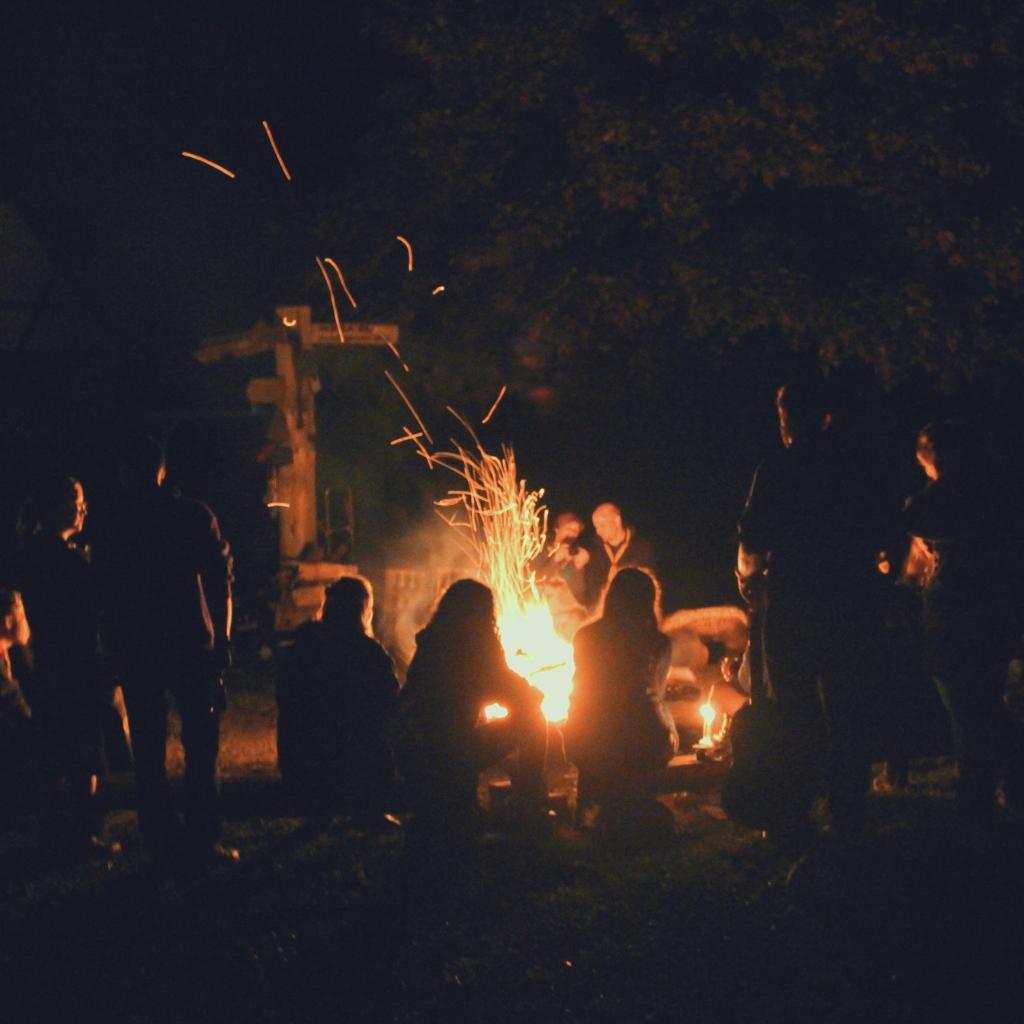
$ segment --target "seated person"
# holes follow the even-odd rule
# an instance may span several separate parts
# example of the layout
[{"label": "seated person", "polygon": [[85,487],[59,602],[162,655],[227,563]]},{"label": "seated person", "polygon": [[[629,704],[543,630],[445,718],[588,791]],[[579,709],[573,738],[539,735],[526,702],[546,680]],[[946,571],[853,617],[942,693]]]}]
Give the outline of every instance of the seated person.
[{"label": "seated person", "polygon": [[556,518],[553,544],[545,553],[537,572],[541,593],[550,609],[556,632],[562,640],[569,642],[587,614],[585,603],[587,582],[586,577],[586,566],[589,560],[589,551],[579,542],[586,525],[581,516],[573,512],[563,512]]},{"label": "seated person", "polygon": [[392,791],[394,769],[392,755],[385,736],[385,726],[400,689],[390,657],[370,634],[373,608],[372,587],[362,576],[341,577],[327,592],[321,621],[304,623],[296,633],[296,641],[282,663],[277,686],[278,720],[278,763],[286,789],[304,811],[314,814],[347,814],[362,822],[369,822],[384,814]]},{"label": "seated person", "polygon": [[12,646],[23,646],[28,643],[30,633],[20,594],[11,589],[0,589],[0,811],[19,809],[29,783],[29,767],[32,757],[33,734],[31,724],[32,712],[17,681],[12,674],[9,652]]},{"label": "seated person", "polygon": [[679,746],[674,721],[663,700],[671,661],[671,642],[659,629],[657,583],[647,571],[629,567],[616,574],[607,592],[602,619],[583,627],[574,637],[574,676],[568,718],[563,730],[567,756],[578,766],[580,795],[594,794],[610,799],[635,798],[648,793],[655,772],[670,761]]},{"label": "seated person", "polygon": [[[417,646],[399,701],[395,732],[397,760],[416,809],[452,822],[474,811],[479,772],[512,753],[518,759],[512,773],[513,789],[525,803],[540,806],[546,798],[543,769],[547,725],[540,709],[543,694],[508,667],[497,633],[492,590],[475,580],[465,579],[455,582],[442,597],[429,624],[416,637]],[[507,712],[507,716],[484,721],[483,708],[498,702]]]},{"label": "seated person", "polygon": [[592,516],[596,537],[592,543],[587,571],[586,603],[589,608],[599,608],[601,600],[615,574],[625,567],[635,567],[655,571],[654,549],[649,542],[638,536],[634,528],[624,524],[619,506],[611,503],[604,503],[595,509]]}]

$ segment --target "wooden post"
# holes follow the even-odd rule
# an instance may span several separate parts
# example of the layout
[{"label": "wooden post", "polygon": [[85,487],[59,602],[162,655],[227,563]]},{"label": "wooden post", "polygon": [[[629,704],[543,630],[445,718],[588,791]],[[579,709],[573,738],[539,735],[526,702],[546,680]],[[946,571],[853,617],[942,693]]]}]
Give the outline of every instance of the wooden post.
[{"label": "wooden post", "polygon": [[[279,548],[283,567],[299,562],[318,561],[308,553],[317,547],[317,517],[315,397],[321,386],[316,373],[297,374],[294,356],[296,346],[307,352],[315,346],[341,346],[336,324],[312,323],[310,306],[286,306],[275,309],[276,323],[271,326],[261,323],[245,333],[206,339],[195,355],[200,362],[211,363],[227,356],[243,357],[273,350],[275,357],[275,377],[251,379],[246,394],[251,403],[276,405],[277,412],[270,436],[284,456],[273,464],[268,482],[266,502],[279,516]],[[396,325],[342,324],[345,345],[397,345],[399,331]],[[292,628],[310,615],[308,609],[295,611],[299,621],[279,624],[278,628]]]}]

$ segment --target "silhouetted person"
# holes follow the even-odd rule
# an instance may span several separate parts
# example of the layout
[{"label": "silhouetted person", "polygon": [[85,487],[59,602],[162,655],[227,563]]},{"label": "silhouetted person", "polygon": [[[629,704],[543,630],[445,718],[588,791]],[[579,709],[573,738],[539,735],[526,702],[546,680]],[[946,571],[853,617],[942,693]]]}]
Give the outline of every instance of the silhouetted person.
[{"label": "silhouetted person", "polygon": [[21,568],[22,595],[32,627],[33,670],[31,677],[31,698],[52,800],[47,817],[52,841],[70,855],[89,853],[98,842],[94,835],[102,823],[95,803],[96,778],[104,770],[102,714],[113,694],[105,683],[98,656],[98,618],[97,597],[91,565],[71,541],[82,529],[87,509],[81,484],[71,476],[53,480],[36,492],[24,524],[31,532],[25,540]]},{"label": "silhouetted person", "polygon": [[1019,724],[1012,719],[1004,703],[1008,664],[1020,640],[1024,621],[1020,520],[1010,507],[1010,483],[999,475],[982,436],[964,424],[947,420],[927,425],[918,437],[917,457],[930,482],[908,505],[905,514],[906,527],[920,545],[922,540],[932,560],[923,593],[925,660],[950,719],[959,774],[957,800],[964,812],[982,818],[992,814],[997,783],[1003,777],[1006,796],[1018,804],[1024,796],[1024,757]]},{"label": "silhouetted person", "polygon": [[557,635],[569,643],[578,627],[587,616],[586,602],[587,584],[586,567],[590,558],[589,552],[580,540],[586,526],[581,516],[573,512],[562,512],[555,520],[553,543],[545,552],[537,569],[541,592],[550,610]]},{"label": "silhouetted person", "polygon": [[855,472],[828,430],[831,420],[823,379],[809,376],[797,379],[779,391],[777,405],[784,448],[766,459],[757,470],[739,526],[738,578],[741,593],[753,606],[763,602],[763,647],[772,704],[782,730],[768,751],[774,760],[761,768],[778,779],[771,822],[759,822],[795,844],[811,840],[809,813],[819,782],[820,750],[824,749],[825,773],[833,828],[840,837],[851,838],[862,832],[873,734],[877,727],[878,649],[882,627],[882,597],[876,559],[885,542],[884,504],[869,492],[863,474]]},{"label": "silhouetted person", "polygon": [[26,645],[30,638],[30,631],[20,594],[15,590],[0,587],[0,814],[27,810],[26,790],[31,788],[32,766],[35,740],[32,722],[33,713],[12,670],[9,652],[12,647]]},{"label": "silhouetted person", "polygon": [[563,728],[567,756],[578,766],[580,796],[594,795],[599,799],[633,799],[650,795],[654,773],[673,757],[679,745],[674,722],[663,700],[671,661],[671,642],[659,629],[656,581],[646,572],[636,568],[625,568],[614,576],[606,596],[603,618],[580,629],[574,639],[574,676],[567,722]]},{"label": "silhouetted person", "polygon": [[[157,859],[175,857],[238,856],[217,843],[221,830],[216,779],[220,714],[226,707],[222,677],[230,659],[232,561],[213,514],[202,502],[185,499],[162,483],[166,474],[162,447],[153,438],[144,438],[127,448],[120,466],[123,488],[120,503],[96,539],[94,560],[102,590],[103,608],[102,637],[123,689],[134,753],[140,827],[147,847]],[[168,692],[172,694],[181,719],[185,762],[183,831],[174,814],[165,766]]]},{"label": "silhouetted person", "polygon": [[386,810],[393,788],[394,762],[384,729],[400,689],[390,657],[370,634],[373,610],[372,586],[360,576],[343,577],[328,589],[321,621],[302,624],[279,669],[276,694],[279,712],[277,736],[279,769],[289,794],[304,811],[314,815],[348,814],[364,824],[380,817]]},{"label": "silhouetted person", "polygon": [[587,567],[587,579],[586,604],[591,607],[597,606],[616,572],[627,567],[647,568],[653,573],[656,569],[654,551],[651,544],[637,534],[635,528],[623,522],[621,511],[616,504],[605,503],[598,506],[591,515],[596,535],[591,544],[590,557]]},{"label": "silhouetted person", "polygon": [[[483,769],[517,752],[517,768],[512,771],[513,786],[525,803],[540,806],[546,798],[543,769],[547,727],[540,707],[544,695],[509,668],[497,634],[493,596],[489,588],[474,580],[463,579],[453,584],[443,595],[429,624],[416,637],[416,650],[398,703],[395,753],[415,806],[439,823],[462,820],[476,808],[478,776]],[[484,708],[497,702],[507,711],[507,716],[484,721]]]}]

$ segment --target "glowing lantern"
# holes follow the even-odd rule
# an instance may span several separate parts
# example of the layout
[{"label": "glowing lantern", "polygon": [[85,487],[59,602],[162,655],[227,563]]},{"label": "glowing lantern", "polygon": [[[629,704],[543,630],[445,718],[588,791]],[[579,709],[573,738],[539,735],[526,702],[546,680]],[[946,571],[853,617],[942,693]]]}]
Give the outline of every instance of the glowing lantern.
[{"label": "glowing lantern", "polygon": [[714,747],[715,739],[712,733],[712,727],[717,714],[711,703],[707,703],[700,708],[700,712],[704,721],[703,732],[701,739],[697,746],[704,748]]}]

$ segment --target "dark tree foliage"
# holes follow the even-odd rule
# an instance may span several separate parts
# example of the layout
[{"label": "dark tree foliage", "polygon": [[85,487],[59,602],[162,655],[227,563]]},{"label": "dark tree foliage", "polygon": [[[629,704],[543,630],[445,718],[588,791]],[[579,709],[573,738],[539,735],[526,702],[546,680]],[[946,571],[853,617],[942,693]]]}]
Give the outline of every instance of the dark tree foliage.
[{"label": "dark tree foliage", "polygon": [[[757,336],[774,345],[816,351],[827,364],[860,357],[890,383],[921,369],[946,385],[1022,361],[1022,206],[1016,190],[1024,145],[1021,8],[1014,2],[799,3],[782,0],[594,0],[504,3],[493,0],[390,0],[367,23],[394,52],[396,73],[370,167],[321,224],[323,238],[344,247],[359,243],[361,278],[402,315],[408,353],[438,395],[454,394],[467,379],[481,401],[514,373],[526,393],[542,368],[548,380],[599,364],[643,383],[690,354]],[[431,283],[446,287],[435,297],[417,274],[400,279],[406,257],[394,234],[410,237]]]}]

